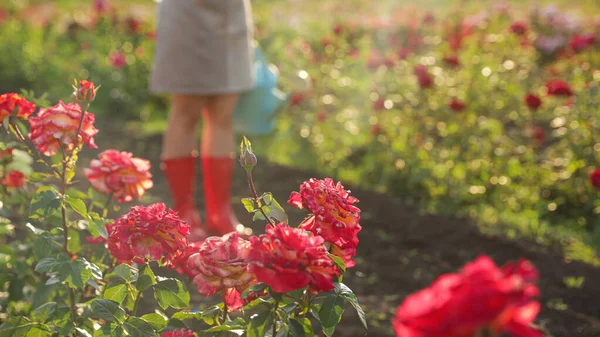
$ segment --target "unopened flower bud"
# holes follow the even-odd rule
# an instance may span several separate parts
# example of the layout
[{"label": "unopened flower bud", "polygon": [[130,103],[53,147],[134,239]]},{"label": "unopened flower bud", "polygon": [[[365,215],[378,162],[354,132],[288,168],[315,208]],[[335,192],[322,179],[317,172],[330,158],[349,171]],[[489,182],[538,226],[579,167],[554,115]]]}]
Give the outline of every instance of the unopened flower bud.
[{"label": "unopened flower bud", "polygon": [[257,159],[252,150],[251,144],[249,140],[245,137],[244,137],[242,142],[240,146],[240,165],[246,169],[250,169],[257,165]]},{"label": "unopened flower bud", "polygon": [[82,101],[90,103],[95,99],[96,92],[97,88],[96,88],[94,83],[86,80],[80,80],[78,87],[74,87],[74,91],[72,95],[72,100],[76,102]]}]

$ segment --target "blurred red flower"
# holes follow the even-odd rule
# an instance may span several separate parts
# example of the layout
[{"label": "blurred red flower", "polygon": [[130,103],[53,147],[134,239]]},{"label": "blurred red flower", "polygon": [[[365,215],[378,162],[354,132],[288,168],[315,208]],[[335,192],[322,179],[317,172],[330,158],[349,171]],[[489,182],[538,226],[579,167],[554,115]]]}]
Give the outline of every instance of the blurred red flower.
[{"label": "blurred red flower", "polygon": [[530,326],[540,310],[540,304],[535,299],[540,293],[534,282],[539,278],[535,268],[529,261],[523,260],[516,263],[508,263],[500,270],[488,256],[482,256],[468,264],[458,273],[442,275],[429,287],[407,297],[397,310],[393,325],[398,337],[416,336],[421,337],[472,337],[487,329],[494,335],[506,333],[516,337],[543,337],[542,333]]},{"label": "blurred red flower", "polygon": [[340,23],[339,23],[334,26],[333,31],[335,35],[341,35],[344,31],[345,30],[344,26]]},{"label": "blurred red flower", "polygon": [[540,126],[538,125],[534,125],[532,129],[532,135],[538,145],[543,143],[545,139],[545,133],[544,129]]},{"label": "blurred red flower", "polygon": [[385,110],[385,99],[381,98],[380,98],[374,102],[372,106],[373,110],[378,112],[381,111]]},{"label": "blurred red flower", "polygon": [[339,270],[332,259],[328,255],[323,238],[301,228],[291,228],[284,223],[280,223],[274,226],[267,225],[266,233],[257,237],[250,237],[251,245],[248,259],[250,264],[250,272],[254,273],[258,281],[267,284],[274,291],[280,293],[289,292],[309,286],[309,291],[316,292],[330,291],[335,288],[333,284],[333,275],[339,275]]},{"label": "blurred red flower", "polygon": [[536,110],[542,105],[542,101],[541,100],[538,96],[531,93],[527,93],[524,99],[526,106],[530,109],[535,111]]},{"label": "blurred red flower", "polygon": [[571,96],[574,94],[573,93],[569,85],[569,84],[564,81],[556,79],[555,80],[551,80],[546,83],[546,86],[548,91],[548,95],[557,96]]},{"label": "blurred red flower", "polygon": [[248,267],[248,257],[250,249],[250,242],[239,237],[237,232],[233,232],[220,237],[209,237],[201,244],[196,253],[192,254],[187,261],[187,268],[195,275],[193,281],[200,293],[206,296],[211,296],[219,291],[225,303],[230,310],[238,310],[243,304],[240,294],[256,282],[254,275],[249,272]]},{"label": "blurred red flower", "polygon": [[133,157],[132,153],[109,149],[99,154],[97,159],[91,160],[89,168],[84,168],[84,172],[87,178],[94,189],[101,193],[110,194],[120,202],[130,202],[135,198],[139,200],[144,193],[153,186],[150,170],[151,165],[149,161],[144,159]]},{"label": "blurred red flower", "polygon": [[4,185],[8,187],[12,187],[17,188],[22,187],[25,183],[26,181],[25,176],[21,171],[15,170],[11,170],[13,171],[8,172],[2,181],[2,185]]},{"label": "blurred red flower", "polygon": [[588,34],[584,35],[574,35],[569,42],[569,46],[576,52],[580,52],[594,45],[596,41],[596,38],[594,34]]},{"label": "blurred red flower", "polygon": [[426,24],[433,24],[435,21],[435,17],[433,13],[429,12],[428,12],[424,15],[423,19],[423,23]]},{"label": "blurred red flower", "polygon": [[324,240],[339,248],[336,252],[344,254],[337,255],[344,260],[346,267],[352,267],[356,264],[351,258],[356,255],[356,247],[359,242],[357,235],[362,228],[359,223],[360,219],[360,209],[353,205],[359,200],[349,195],[350,191],[345,190],[339,181],[336,185],[330,177],[322,180],[312,178],[301,184],[299,192],[292,192],[287,203],[301,209],[308,209],[313,215],[303,221],[300,227],[323,237]]},{"label": "blurred red flower", "polygon": [[516,21],[512,23],[510,27],[511,32],[517,35],[522,36],[526,34],[528,29],[528,28],[525,22],[521,21]]},{"label": "blurred red flower", "polygon": [[433,85],[433,80],[429,73],[428,74],[427,68],[423,65],[418,65],[414,67],[414,74],[416,75],[418,82],[420,88],[423,89],[431,88]]},{"label": "blurred red flower", "polygon": [[14,114],[17,118],[26,119],[34,112],[35,108],[35,104],[26,100],[26,99],[15,93],[7,93],[0,95],[0,124],[4,119],[4,118]]},{"label": "blurred red flower", "polygon": [[172,330],[164,333],[159,337],[196,337],[196,334],[191,330],[183,329],[179,329],[181,330]]},{"label": "blurred red flower", "polygon": [[596,169],[595,171],[590,174],[590,181],[593,187],[597,188],[595,189],[600,189],[600,169]]},{"label": "blurred red flower", "polygon": [[305,100],[305,96],[301,93],[300,93],[294,92],[296,93],[292,93],[289,103],[292,106],[297,106],[304,102]]},{"label": "blurred red flower", "polygon": [[116,69],[122,69],[125,67],[126,63],[126,58],[124,53],[119,51],[115,51],[109,55],[109,61],[112,67]]},{"label": "blurred red flower", "polygon": [[12,148],[7,148],[7,149],[0,151],[0,163],[4,163],[6,164],[12,162],[12,156],[14,149]]},{"label": "blurred red flower", "polygon": [[95,115],[88,112],[85,113],[79,134],[77,134],[81,118],[82,111],[79,105],[74,103],[65,104],[61,101],[56,105],[47,109],[41,108],[36,116],[30,118],[29,121],[31,126],[29,136],[36,148],[46,156],[52,156],[58,153],[59,149],[63,148],[68,151],[72,151],[79,136],[80,136],[84,144],[91,148],[97,148],[93,138],[99,131],[94,127]]},{"label": "blurred red flower", "polygon": [[457,112],[463,111],[465,109],[466,105],[463,101],[457,99],[453,99],[448,105],[449,108],[454,111]]},{"label": "blurred red flower", "polygon": [[448,65],[452,67],[457,67],[461,65],[460,61],[456,55],[452,55],[448,56],[444,56],[443,58],[443,61]]},{"label": "blurred red flower", "polygon": [[143,263],[147,260],[152,261],[158,261],[165,257],[164,264],[170,265],[173,258],[177,257],[186,247],[190,228],[185,222],[181,220],[173,210],[167,209],[164,203],[158,203],[147,206],[136,206],[131,208],[130,212],[122,216],[111,226],[107,226],[109,232],[107,242],[110,253],[122,263]]}]

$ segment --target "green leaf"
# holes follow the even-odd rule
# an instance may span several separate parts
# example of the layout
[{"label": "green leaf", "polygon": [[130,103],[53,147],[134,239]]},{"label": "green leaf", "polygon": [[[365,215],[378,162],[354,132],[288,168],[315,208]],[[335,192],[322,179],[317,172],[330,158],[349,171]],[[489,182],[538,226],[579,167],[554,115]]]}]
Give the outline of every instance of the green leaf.
[{"label": "green leaf", "polygon": [[[335,293],[327,296],[324,301],[319,311],[319,318],[324,331],[327,336],[331,336],[335,327],[341,320],[344,309],[345,299],[341,296]],[[331,333],[327,334],[327,333],[330,329]]]},{"label": "green leaf", "polygon": [[108,230],[107,232],[106,226],[107,220],[106,220],[102,218],[95,219],[91,217],[88,217],[87,221],[88,225],[88,229],[92,236],[95,237],[101,236],[102,238],[107,239],[108,235]]},{"label": "green leaf", "polygon": [[137,274],[137,271],[130,266],[126,264],[120,264],[115,267],[112,273],[106,274],[106,278],[116,277],[115,276],[127,281],[133,281],[136,275],[134,275],[134,270],[136,274]]},{"label": "green leaf", "polygon": [[50,285],[40,284],[42,285],[38,285],[32,297],[32,307],[36,308],[49,301],[50,298],[53,292],[56,288],[56,286],[54,285]]},{"label": "green leaf", "polygon": [[154,284],[154,295],[159,305],[163,310],[169,307],[169,306],[177,309],[189,307],[190,295],[187,291],[184,286],[179,280],[175,279],[164,279]]},{"label": "green leaf", "polygon": [[76,328],[77,336],[86,337],[92,337],[92,335],[88,332],[85,330],[81,328],[78,327]]},{"label": "green leaf", "polygon": [[246,337],[264,337],[271,330],[274,323],[273,314],[274,313],[270,310],[264,311],[251,316],[249,323],[246,329]]},{"label": "green leaf", "polygon": [[119,282],[121,283],[114,284],[104,290],[103,298],[113,301],[121,305],[128,295],[128,285],[123,281]]},{"label": "green leaf", "polygon": [[336,266],[342,270],[342,272],[344,272],[346,271],[346,267],[344,262],[343,259],[337,256],[330,253],[328,253],[328,256],[335,262]]},{"label": "green leaf", "polygon": [[[218,333],[225,332],[229,332],[235,334],[239,336],[243,335],[245,326],[238,324],[230,324],[232,325],[227,325],[215,326],[210,328],[206,330],[201,331],[197,334],[200,336],[214,336],[221,335]],[[230,337],[230,334],[226,335]],[[234,323],[232,322],[226,322],[229,323]]]},{"label": "green leaf", "polygon": [[49,190],[45,190],[38,194],[34,196],[31,201],[30,208],[30,218],[45,218],[55,213],[61,206],[61,198],[56,191],[51,189]]},{"label": "green leaf", "polygon": [[4,324],[0,325],[0,337],[24,337],[30,330],[34,325],[28,318],[20,316],[13,317],[9,317]]},{"label": "green leaf", "polygon": [[334,283],[335,288],[335,292],[340,295],[345,299],[348,300],[355,309],[358,315],[362,325],[365,330],[368,330],[368,324],[367,326],[366,316],[361,306],[360,305],[356,296],[349,287],[342,283]]},{"label": "green leaf", "polygon": [[102,279],[102,274],[98,267],[90,263],[83,258],[78,258],[72,261],[64,254],[59,256],[58,265],[56,269],[60,281],[65,282],[71,287],[82,289],[86,285],[88,280],[93,277],[97,279]]},{"label": "green leaf", "polygon": [[46,178],[51,176],[51,174],[44,173],[40,172],[32,172],[27,178],[30,182],[34,183],[41,182],[46,179]]},{"label": "green leaf", "polygon": [[288,217],[285,211],[273,196],[271,192],[268,192],[263,194],[260,198],[260,202],[263,206],[262,208],[265,213],[270,219],[274,219],[277,222],[281,222],[288,223]]},{"label": "green leaf", "polygon": [[127,320],[123,323],[123,327],[128,334],[132,337],[152,337],[156,336],[156,332],[150,324],[143,319],[138,317],[132,317],[127,318]]},{"label": "green leaf", "polygon": [[66,198],[65,196],[65,200],[67,203],[71,208],[73,210],[79,214],[84,218],[87,214],[87,208],[83,200],[80,199],[67,196]]},{"label": "green leaf", "polygon": [[58,264],[56,258],[54,257],[48,257],[41,260],[36,264],[35,271],[38,272],[42,273],[46,272],[50,272],[55,269]]},{"label": "green leaf", "polygon": [[314,331],[313,333],[312,325],[309,319],[305,317],[300,318],[291,318],[288,322],[290,329],[291,335],[294,337],[309,337],[314,336]]},{"label": "green leaf", "polygon": [[167,325],[168,323],[168,317],[167,317],[163,314],[159,312],[155,312],[157,313],[152,313],[144,315],[141,318],[143,319],[151,325],[154,329],[154,330],[159,331],[163,330]]},{"label": "green leaf", "polygon": [[49,302],[42,305],[37,308],[32,312],[31,317],[38,322],[46,323],[54,314],[56,311],[57,307],[57,303],[55,302]]},{"label": "green leaf", "polygon": [[51,337],[53,334],[49,329],[41,325],[37,325],[39,326],[34,326],[30,329],[26,335],[28,337]]},{"label": "green leaf", "polygon": [[80,252],[81,248],[81,242],[79,233],[81,233],[77,230],[72,228],[68,230],[69,239],[68,244],[68,248],[71,253],[76,254]]},{"label": "green leaf", "polygon": [[213,306],[203,311],[200,315],[200,319],[202,319],[205,323],[209,325],[213,325],[216,323],[219,316],[222,308],[219,306]]},{"label": "green leaf", "polygon": [[34,240],[33,251],[34,255],[38,261],[43,259],[47,257],[53,253],[54,251],[50,242],[50,240],[47,236],[40,235]]},{"label": "green leaf", "polygon": [[103,319],[110,322],[114,321],[123,322],[125,315],[125,311],[116,303],[112,301],[104,299],[95,299],[91,304],[91,310],[94,317],[98,318]]},{"label": "green leaf", "polygon": [[256,211],[255,206],[255,202],[253,198],[242,198],[242,203],[247,211],[252,214],[253,213]]},{"label": "green leaf", "polygon": [[150,266],[146,265],[143,269],[143,273],[139,275],[136,283],[136,287],[138,291],[142,292],[149,288],[157,283],[155,274],[153,272]]}]

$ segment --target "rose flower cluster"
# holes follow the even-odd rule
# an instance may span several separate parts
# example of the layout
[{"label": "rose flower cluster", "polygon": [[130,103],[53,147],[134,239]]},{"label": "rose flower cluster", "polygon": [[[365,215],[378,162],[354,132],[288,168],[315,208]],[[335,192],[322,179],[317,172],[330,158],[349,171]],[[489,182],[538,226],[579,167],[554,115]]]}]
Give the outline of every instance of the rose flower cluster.
[{"label": "rose flower cluster", "polygon": [[[162,203],[152,205],[133,207],[129,213],[116,220],[114,224],[107,224],[108,238],[104,241],[112,255],[120,261],[126,263],[157,261],[190,277],[200,293],[206,296],[220,294],[229,310],[237,310],[256,293],[243,300],[241,294],[259,281],[266,284],[275,292],[283,293],[305,288],[314,293],[334,290],[335,277],[340,275],[341,271],[329,254],[334,254],[344,258],[348,266],[355,265],[351,258],[356,254],[357,234],[361,227],[358,223],[360,210],[353,205],[358,200],[350,196],[340,183],[336,184],[328,178],[324,180],[312,179],[302,185],[299,193],[292,193],[291,199],[297,207],[309,209],[313,214],[296,229],[284,223],[267,226],[264,234],[246,239],[241,238],[235,231],[220,237],[210,237],[202,242],[188,242],[189,226]],[[115,179],[104,173],[98,179],[103,179],[101,187],[106,187],[111,179],[120,180],[118,171]],[[101,153],[99,162],[91,165],[105,168]],[[85,171],[89,179],[94,170],[89,169]],[[114,151],[111,155],[131,158]]]}]

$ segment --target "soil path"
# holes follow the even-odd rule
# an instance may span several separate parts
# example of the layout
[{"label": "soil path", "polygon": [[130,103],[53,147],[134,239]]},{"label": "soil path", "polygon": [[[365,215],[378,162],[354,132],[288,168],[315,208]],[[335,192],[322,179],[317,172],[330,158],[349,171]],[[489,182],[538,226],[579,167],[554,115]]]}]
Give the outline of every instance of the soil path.
[{"label": "soil path", "polygon": [[[543,308],[537,323],[543,327],[554,337],[599,337],[600,331],[600,269],[582,263],[565,261],[561,254],[533,243],[509,240],[480,233],[474,225],[463,219],[425,214],[385,195],[363,190],[351,190],[360,201],[359,206],[363,212],[362,227],[356,267],[347,272],[344,280],[358,296],[369,320],[369,336],[394,336],[389,322],[396,308],[405,296],[426,286],[442,273],[454,271],[481,254],[487,254],[500,264],[523,257],[532,261],[539,269],[541,276],[540,286],[542,295],[541,301]],[[165,201],[168,205],[170,201],[167,185],[158,168],[161,141],[159,137],[136,139],[123,133],[108,134],[103,130],[97,139],[100,149],[114,148],[133,152],[135,156],[147,158],[152,162],[155,186],[146,202]],[[297,190],[300,183],[312,177],[323,177],[312,172],[302,171],[273,164],[259,157],[259,164],[255,170],[256,185],[259,192],[271,191],[283,206],[291,191]],[[258,232],[262,232],[262,224],[252,224],[250,216],[244,210],[239,199],[250,194],[242,171],[240,167],[234,176],[233,201],[238,216],[243,223],[250,224]],[[335,335],[349,337],[365,335],[352,309],[350,305]],[[290,224],[298,224],[306,214],[284,205],[290,216]],[[584,277],[583,285],[578,288],[568,288],[564,281],[566,277]],[[198,193],[199,206],[203,207],[201,193]],[[92,157],[97,152],[83,151]],[[82,160],[82,165],[87,165],[89,157]]]}]

